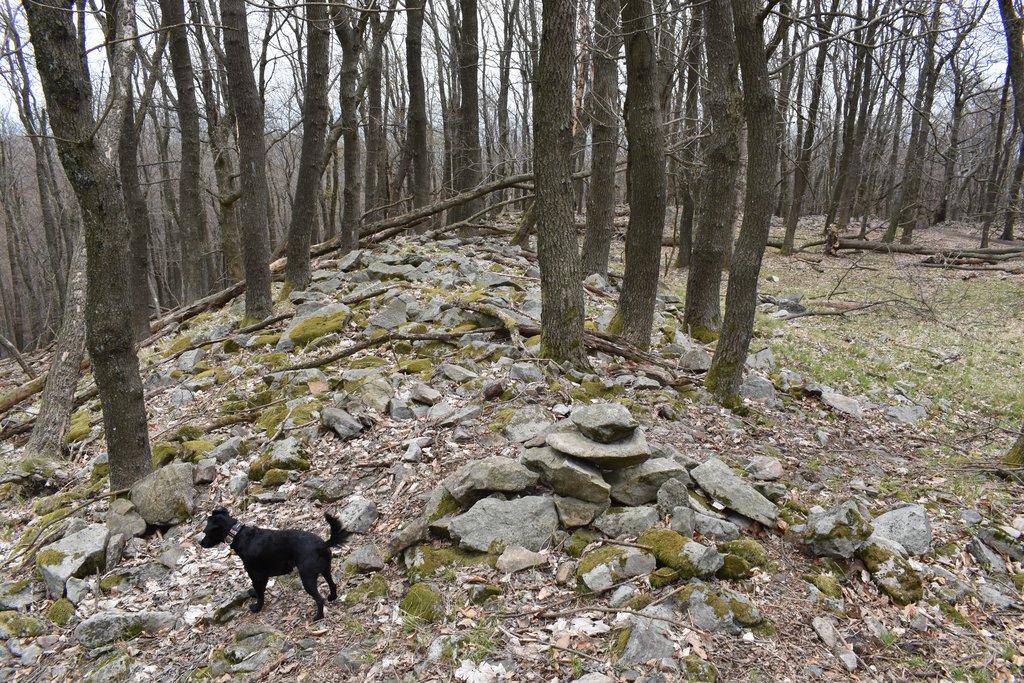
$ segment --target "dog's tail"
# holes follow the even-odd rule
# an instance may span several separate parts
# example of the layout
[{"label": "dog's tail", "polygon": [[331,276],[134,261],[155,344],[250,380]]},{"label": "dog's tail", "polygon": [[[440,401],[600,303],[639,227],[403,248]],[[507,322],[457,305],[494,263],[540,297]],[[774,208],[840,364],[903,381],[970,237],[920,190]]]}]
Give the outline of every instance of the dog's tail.
[{"label": "dog's tail", "polygon": [[343,531],[340,521],[335,517],[329,513],[325,513],[325,517],[330,527],[331,531],[330,537],[326,542],[327,547],[334,547],[339,546],[347,541],[350,535],[349,533]]}]

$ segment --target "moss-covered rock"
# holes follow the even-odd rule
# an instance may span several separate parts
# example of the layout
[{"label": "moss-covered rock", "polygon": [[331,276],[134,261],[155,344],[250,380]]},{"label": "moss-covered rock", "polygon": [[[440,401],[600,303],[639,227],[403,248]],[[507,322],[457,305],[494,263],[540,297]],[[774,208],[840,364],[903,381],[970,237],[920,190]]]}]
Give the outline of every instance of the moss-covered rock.
[{"label": "moss-covered rock", "polygon": [[770,559],[766,550],[760,543],[755,540],[746,538],[718,543],[717,547],[720,552],[727,553],[740,557],[744,560],[752,567],[763,567],[767,565]]},{"label": "moss-covered rock", "polygon": [[502,591],[500,587],[488,584],[477,584],[469,588],[467,592],[467,597],[470,603],[476,605],[480,605],[485,603],[489,600],[502,595]]},{"label": "moss-covered rock", "polygon": [[432,623],[444,618],[444,604],[442,594],[427,583],[420,582],[412,585],[410,589],[399,605],[400,612],[415,622],[424,623]]},{"label": "moss-covered rock", "polygon": [[490,553],[475,553],[451,546],[435,547],[428,544],[420,544],[406,551],[405,558],[406,574],[411,584],[430,578],[434,578],[438,570],[447,567],[487,567],[494,568],[497,560],[497,555]]},{"label": "moss-covered rock", "polygon": [[404,359],[399,362],[399,368],[403,373],[410,374],[416,374],[433,373],[434,361],[428,358],[413,358],[411,359]]},{"label": "moss-covered rock", "polygon": [[907,560],[876,542],[869,542],[860,549],[858,555],[864,563],[876,585],[898,605],[907,605],[920,601],[923,596],[923,582],[920,575],[912,568]]},{"label": "moss-covered rock", "polygon": [[47,629],[45,623],[29,615],[13,610],[0,611],[0,638],[5,640],[9,638],[23,638],[36,637],[45,633]]},{"label": "moss-covered rock", "polygon": [[276,369],[288,365],[290,358],[289,354],[282,352],[273,352],[252,357],[252,363],[260,365],[270,369]]},{"label": "moss-covered rock", "polygon": [[194,462],[204,457],[217,446],[216,441],[207,439],[198,439],[194,440],[185,441],[182,445],[185,457],[187,459]]},{"label": "moss-covered rock", "polygon": [[316,399],[295,405],[287,404],[275,404],[262,411],[256,421],[256,426],[262,430],[272,439],[281,434],[283,428],[308,424],[316,420],[322,407],[322,403]]},{"label": "moss-covered rock", "polygon": [[289,470],[273,468],[268,470],[267,470],[259,480],[262,485],[266,487],[277,487],[287,482],[289,478]]},{"label": "moss-covered rock", "polygon": [[297,347],[304,347],[313,341],[334,332],[341,332],[350,317],[350,312],[346,310],[329,315],[310,317],[300,322],[291,329],[288,335],[293,344]]},{"label": "moss-covered rock", "polygon": [[727,580],[737,580],[745,578],[749,576],[751,571],[751,565],[744,558],[734,554],[726,554],[723,559],[723,565],[716,573],[716,578]]},{"label": "moss-covered rock", "polygon": [[578,591],[602,593],[621,581],[637,576],[648,575],[656,570],[656,559],[650,553],[629,547],[607,545],[585,553],[581,559],[576,574]]},{"label": "moss-covered rock", "polygon": [[681,662],[681,666],[683,679],[689,683],[716,683],[718,674],[716,669],[713,664],[702,659],[695,655],[686,655]]},{"label": "moss-covered rock", "polygon": [[153,468],[158,469],[168,464],[178,457],[180,450],[180,445],[175,443],[163,442],[156,442],[151,447],[151,453]]},{"label": "moss-covered rock", "polygon": [[251,343],[251,348],[258,348],[268,346],[276,346],[281,337],[281,333],[276,333],[272,334],[266,334],[257,336]]},{"label": "moss-covered rock", "polygon": [[66,626],[75,615],[75,605],[65,598],[61,598],[53,602],[47,611],[46,615],[48,620],[59,626]]},{"label": "moss-covered rock", "polygon": [[831,574],[806,574],[802,577],[810,583],[824,595],[829,598],[836,599],[843,599],[842,585],[837,578]]},{"label": "moss-covered rock", "polygon": [[661,588],[676,582],[680,579],[680,572],[668,567],[660,567],[650,574],[649,581],[652,588],[657,589]]},{"label": "moss-covered rock", "polygon": [[660,565],[679,571],[681,579],[710,576],[720,569],[724,560],[719,553],[676,532],[665,529],[650,529],[642,534],[637,541],[639,545],[649,547]]},{"label": "moss-covered rock", "polygon": [[582,529],[577,529],[566,542],[564,548],[567,553],[572,557],[577,559],[581,557],[586,547],[601,537],[596,533]]},{"label": "moss-covered rock", "polygon": [[344,603],[348,605],[353,605],[380,598],[387,597],[390,593],[390,588],[388,582],[380,573],[373,575],[366,581],[348,591],[344,599]]}]

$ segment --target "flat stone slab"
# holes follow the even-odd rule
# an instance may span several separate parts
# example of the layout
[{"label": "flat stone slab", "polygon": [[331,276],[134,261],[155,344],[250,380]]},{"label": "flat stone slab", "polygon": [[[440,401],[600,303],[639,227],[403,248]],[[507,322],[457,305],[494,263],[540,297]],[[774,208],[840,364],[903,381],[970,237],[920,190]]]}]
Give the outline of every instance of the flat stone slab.
[{"label": "flat stone slab", "polygon": [[154,634],[174,627],[178,618],[173,614],[166,612],[145,612],[133,613],[116,611],[100,612],[77,626],[74,632],[76,640],[88,649],[97,648],[115,641],[131,639],[143,633]]},{"label": "flat stone slab", "polygon": [[445,480],[444,484],[454,498],[462,504],[467,505],[493,492],[518,493],[534,486],[539,479],[539,475],[524,465],[510,458],[499,456],[493,456],[488,458],[466,464]]},{"label": "flat stone slab", "polygon": [[626,505],[642,505],[656,501],[659,491],[666,482],[673,479],[680,480],[684,486],[690,483],[690,478],[686,469],[672,458],[652,458],[636,466],[612,471],[606,477],[611,486],[611,498]]},{"label": "flat stone slab", "polygon": [[522,464],[540,475],[541,480],[556,493],[593,503],[606,504],[609,500],[611,487],[594,466],[573,459],[549,447],[526,449],[521,458]]},{"label": "flat stone slab", "polygon": [[770,501],[739,477],[723,462],[717,458],[711,458],[691,471],[690,475],[704,491],[734,511],[769,527],[775,527],[778,516],[778,508]]},{"label": "flat stone slab", "polygon": [[607,444],[631,437],[639,424],[625,406],[617,403],[599,403],[581,406],[572,412],[570,418],[584,436],[592,441]]},{"label": "flat stone slab", "polygon": [[651,451],[642,428],[637,428],[629,438],[611,443],[602,444],[589,439],[578,431],[558,431],[548,434],[546,438],[547,445],[561,452],[586,461],[605,469],[619,469],[638,465],[650,458]]},{"label": "flat stone slab", "polygon": [[490,498],[486,498],[478,502],[467,512],[455,518],[449,526],[449,532],[462,547],[480,552],[490,552],[496,545],[505,547],[519,545],[533,551],[540,551],[558,528],[559,521],[553,500],[547,497],[528,496],[522,498],[506,501]]},{"label": "flat stone slab", "polygon": [[873,521],[874,533],[879,536],[897,542],[912,555],[920,555],[926,553],[931,546],[932,531],[926,509],[920,505],[908,505],[887,512],[879,516]]}]

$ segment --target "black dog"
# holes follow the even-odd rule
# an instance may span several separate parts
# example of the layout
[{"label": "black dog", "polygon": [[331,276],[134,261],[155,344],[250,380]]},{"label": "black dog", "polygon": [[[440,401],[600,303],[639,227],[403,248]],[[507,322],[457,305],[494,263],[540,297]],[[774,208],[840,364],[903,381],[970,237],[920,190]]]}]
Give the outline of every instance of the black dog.
[{"label": "black dog", "polygon": [[200,545],[205,548],[211,548],[222,542],[227,543],[241,559],[253,585],[249,593],[255,600],[250,606],[251,611],[258,612],[263,608],[265,590],[269,577],[287,574],[297,567],[304,589],[315,599],[317,606],[315,621],[323,618],[325,602],[317,587],[318,577],[323,575],[330,589],[328,600],[333,601],[337,598],[337,588],[331,576],[331,547],[342,545],[350,535],[342,531],[340,522],[330,514],[324,514],[332,532],[326,542],[314,534],[299,530],[273,530],[243,525],[222,508],[218,508],[209,516]]}]

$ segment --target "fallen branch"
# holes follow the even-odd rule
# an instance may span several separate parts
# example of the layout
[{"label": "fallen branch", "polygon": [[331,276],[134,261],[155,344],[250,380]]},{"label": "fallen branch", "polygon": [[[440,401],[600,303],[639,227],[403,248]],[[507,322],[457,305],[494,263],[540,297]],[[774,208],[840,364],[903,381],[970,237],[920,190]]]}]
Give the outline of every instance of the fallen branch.
[{"label": "fallen branch", "polygon": [[0,344],[15,360],[30,379],[35,379],[36,375],[32,368],[25,360],[13,343],[9,341],[6,337],[0,334]]}]

